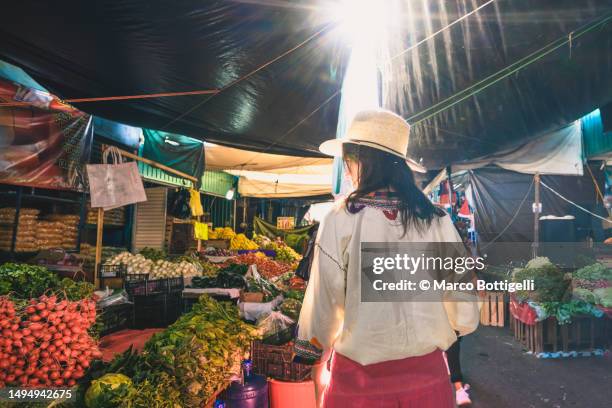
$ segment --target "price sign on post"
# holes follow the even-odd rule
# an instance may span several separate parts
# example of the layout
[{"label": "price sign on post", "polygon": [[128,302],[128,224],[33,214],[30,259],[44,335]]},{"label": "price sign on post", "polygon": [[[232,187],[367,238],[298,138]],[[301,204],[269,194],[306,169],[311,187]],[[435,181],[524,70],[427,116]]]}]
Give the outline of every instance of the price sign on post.
[{"label": "price sign on post", "polygon": [[294,217],[277,217],[277,228],[283,230],[287,230],[294,229],[295,224],[295,220]]}]

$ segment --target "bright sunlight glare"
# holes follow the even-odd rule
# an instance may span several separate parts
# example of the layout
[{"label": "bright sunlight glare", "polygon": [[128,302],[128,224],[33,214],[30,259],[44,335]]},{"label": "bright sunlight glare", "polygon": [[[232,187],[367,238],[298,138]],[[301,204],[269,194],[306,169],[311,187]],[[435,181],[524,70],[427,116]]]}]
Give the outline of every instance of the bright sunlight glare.
[{"label": "bright sunlight glare", "polygon": [[338,23],[338,28],[342,36],[352,45],[359,42],[364,42],[381,41],[384,36],[389,17],[388,12],[387,1],[357,0],[342,0],[330,6],[330,13],[334,22]]}]

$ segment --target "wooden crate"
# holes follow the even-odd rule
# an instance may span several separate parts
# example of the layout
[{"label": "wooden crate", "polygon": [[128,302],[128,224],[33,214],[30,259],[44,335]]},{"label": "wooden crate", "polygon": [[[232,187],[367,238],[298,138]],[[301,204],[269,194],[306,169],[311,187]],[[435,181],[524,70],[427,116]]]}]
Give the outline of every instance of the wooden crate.
[{"label": "wooden crate", "polygon": [[592,351],[596,349],[608,349],[612,343],[612,320],[606,317],[598,318],[591,316],[574,316],[570,324],[559,325],[555,317],[551,317],[543,321],[537,322],[533,325],[528,325],[511,316],[511,326],[515,339],[519,342],[528,350],[535,353],[548,352]]},{"label": "wooden crate", "polygon": [[263,343],[262,341],[257,340],[252,343],[252,352],[251,357],[253,364],[253,371],[257,374],[282,381],[299,382],[303,381],[309,378],[312,367],[309,365],[293,362],[293,346],[291,342],[283,345],[272,345]]},{"label": "wooden crate", "polygon": [[481,309],[480,324],[484,326],[490,326],[503,327],[505,326],[506,306],[504,299],[504,292],[490,292],[486,291]]}]

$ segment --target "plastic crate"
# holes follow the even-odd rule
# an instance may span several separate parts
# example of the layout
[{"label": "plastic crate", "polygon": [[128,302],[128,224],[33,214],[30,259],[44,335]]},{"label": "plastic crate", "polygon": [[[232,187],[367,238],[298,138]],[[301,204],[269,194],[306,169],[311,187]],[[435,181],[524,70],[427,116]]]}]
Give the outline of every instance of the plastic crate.
[{"label": "plastic crate", "polygon": [[138,296],[134,297],[135,318],[135,327],[139,329],[159,327],[165,327],[175,322],[182,313],[182,296],[176,294],[162,294],[147,296]]},{"label": "plastic crate", "polygon": [[311,372],[312,366],[293,362],[293,343],[288,343],[280,346],[267,344],[260,341],[254,341],[252,344],[251,358],[253,362],[253,371],[258,374],[282,381],[300,382],[309,378]]},{"label": "plastic crate", "polygon": [[135,319],[135,315],[134,304],[130,302],[110,306],[98,311],[103,328],[99,336],[104,336],[118,331],[127,328],[133,327]]},{"label": "plastic crate", "polygon": [[164,294],[168,293],[167,279],[156,279],[152,280],[146,280],[146,286],[147,296],[160,294]]},{"label": "plastic crate", "polygon": [[167,279],[158,279],[154,280],[144,279],[146,280],[128,281],[124,282],[124,287],[130,298],[138,296],[150,296],[167,293]]},{"label": "plastic crate", "polygon": [[123,277],[125,281],[140,281],[147,280],[149,276],[149,274],[124,274]]},{"label": "plastic crate", "polygon": [[123,277],[126,273],[126,266],[122,264],[118,265],[100,264],[98,270],[98,276],[100,279],[111,278],[119,278]]},{"label": "plastic crate", "polygon": [[167,293],[169,293],[182,292],[185,286],[184,283],[184,279],[181,275],[181,277],[173,278],[168,278],[167,281]]}]

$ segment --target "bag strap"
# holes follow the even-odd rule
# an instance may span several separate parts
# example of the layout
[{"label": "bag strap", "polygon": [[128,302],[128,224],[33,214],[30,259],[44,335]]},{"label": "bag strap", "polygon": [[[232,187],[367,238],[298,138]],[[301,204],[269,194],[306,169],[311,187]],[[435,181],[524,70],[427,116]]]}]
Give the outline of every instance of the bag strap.
[{"label": "bag strap", "polygon": [[102,157],[102,163],[104,164],[108,164],[109,162],[108,160],[110,155],[111,160],[112,159],[113,164],[118,164],[123,163],[123,157],[120,152],[118,148],[114,146],[109,146],[108,148],[104,150]]}]

